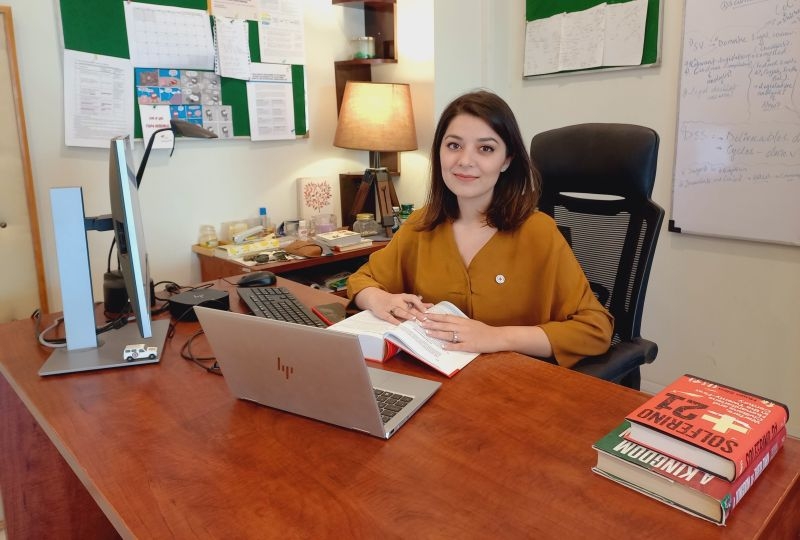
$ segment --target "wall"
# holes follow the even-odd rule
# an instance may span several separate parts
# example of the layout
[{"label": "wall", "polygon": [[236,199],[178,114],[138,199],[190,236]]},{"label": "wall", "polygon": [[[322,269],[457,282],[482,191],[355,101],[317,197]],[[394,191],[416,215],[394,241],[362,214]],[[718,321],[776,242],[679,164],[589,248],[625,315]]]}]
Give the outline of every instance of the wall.
[{"label": "wall", "polygon": [[[169,158],[169,150],[153,150],[143,178],[141,196],[152,278],[190,284],[199,281],[199,266],[189,247],[197,240],[199,226],[257,216],[258,207],[266,205],[275,222],[297,217],[295,178],[303,176],[335,175],[362,170],[368,165],[368,153],[334,148],[332,142],[336,124],[336,110],[333,61],[346,58],[349,45],[345,17],[354,10],[331,5],[330,0],[304,0],[306,47],[307,96],[310,137],[302,140],[254,142],[248,140],[210,141],[178,139],[173,157]],[[50,187],[82,185],[87,216],[108,213],[108,157],[105,149],[71,148],[64,145],[62,58],[58,1],[6,0],[13,12],[34,179],[41,226],[50,305],[55,311],[61,308],[49,200]],[[406,19],[420,15],[426,23],[416,26],[423,29],[432,24],[431,8],[422,0],[402,0],[397,19],[405,19],[398,36],[400,64],[376,68],[375,78],[411,83],[421,151],[402,153],[402,178],[396,186],[401,200],[421,204],[421,192],[411,179],[423,179],[427,174],[427,150],[432,130],[432,63],[430,41],[406,35],[415,27]],[[106,268],[111,232],[89,234],[95,297],[102,299],[102,275]],[[137,164],[144,147],[140,140],[133,148]],[[403,42],[413,45],[406,52]]]},{"label": "wall", "polygon": [[[661,233],[646,301],[641,334],[659,343],[659,357],[643,370],[643,390],[655,391],[683,373],[692,373],[753,391],[788,404],[793,414],[789,422],[789,433],[800,436],[800,280],[800,248],[685,235],[668,232],[665,226]],[[488,87],[503,95],[515,110],[526,140],[542,130],[580,122],[626,122],[647,125],[660,132],[661,144],[654,198],[670,214],[683,12],[683,1],[664,0],[662,59],[660,67],[522,80],[525,1],[494,2],[487,0],[437,0],[435,8],[436,111],[440,111],[453,96],[478,85]]]}]

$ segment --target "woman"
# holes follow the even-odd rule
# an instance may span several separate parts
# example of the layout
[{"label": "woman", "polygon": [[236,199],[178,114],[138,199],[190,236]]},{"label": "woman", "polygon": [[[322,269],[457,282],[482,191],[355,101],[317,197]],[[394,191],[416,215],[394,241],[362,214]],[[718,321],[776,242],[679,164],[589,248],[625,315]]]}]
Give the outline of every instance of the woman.
[{"label": "woman", "polygon": [[[584,356],[600,354],[608,350],[614,320],[596,299],[577,260],[552,219],[536,209],[541,180],[531,161],[514,116],[507,104],[493,92],[476,91],[457,98],[443,112],[436,129],[431,154],[431,184],[425,207],[413,213],[385,248],[372,254],[368,262],[348,279],[348,294],[359,308],[369,310],[382,319],[396,323],[415,317],[430,336],[443,340],[447,350],[482,352],[513,351],[571,366]],[[443,300],[451,301],[470,318],[424,313],[429,306]]]}]

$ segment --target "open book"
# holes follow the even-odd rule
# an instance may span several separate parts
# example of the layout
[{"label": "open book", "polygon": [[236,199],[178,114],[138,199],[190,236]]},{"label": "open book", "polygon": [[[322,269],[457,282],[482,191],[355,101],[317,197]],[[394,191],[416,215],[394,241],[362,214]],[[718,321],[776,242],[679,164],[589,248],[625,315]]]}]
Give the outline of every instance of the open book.
[{"label": "open book", "polygon": [[[416,321],[410,320],[397,325],[380,319],[367,310],[365,310],[328,327],[328,329],[357,335],[365,358],[370,360],[382,362],[395,355],[399,350],[403,350],[447,376],[451,377],[476,357],[478,353],[442,350],[443,341],[426,335],[425,331]],[[430,308],[428,312],[454,315],[466,317],[464,313],[451,303],[444,300]]]}]

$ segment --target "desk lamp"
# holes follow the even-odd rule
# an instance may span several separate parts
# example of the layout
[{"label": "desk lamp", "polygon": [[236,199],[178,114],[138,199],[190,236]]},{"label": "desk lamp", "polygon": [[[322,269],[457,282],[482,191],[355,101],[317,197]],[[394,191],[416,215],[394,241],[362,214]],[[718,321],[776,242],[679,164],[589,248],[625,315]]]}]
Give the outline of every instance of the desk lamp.
[{"label": "desk lamp", "polygon": [[333,145],[342,148],[369,151],[370,166],[366,169],[351,209],[351,219],[361,210],[374,184],[377,188],[380,223],[389,232],[393,223],[392,206],[398,206],[397,197],[387,168],[380,166],[380,152],[398,152],[418,149],[409,84],[348,81],[345,87]]}]

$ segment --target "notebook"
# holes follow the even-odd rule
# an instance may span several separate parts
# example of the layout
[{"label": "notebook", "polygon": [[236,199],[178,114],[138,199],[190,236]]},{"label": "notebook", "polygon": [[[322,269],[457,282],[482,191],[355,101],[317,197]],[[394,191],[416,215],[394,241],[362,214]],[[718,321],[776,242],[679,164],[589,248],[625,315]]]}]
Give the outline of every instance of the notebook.
[{"label": "notebook", "polygon": [[[357,336],[319,328],[215,309],[196,306],[195,311],[231,392],[238,398],[383,438],[391,437],[439,388],[439,382],[368,367],[365,362]],[[381,415],[376,397],[390,395],[408,396],[392,405],[391,418]]]}]

